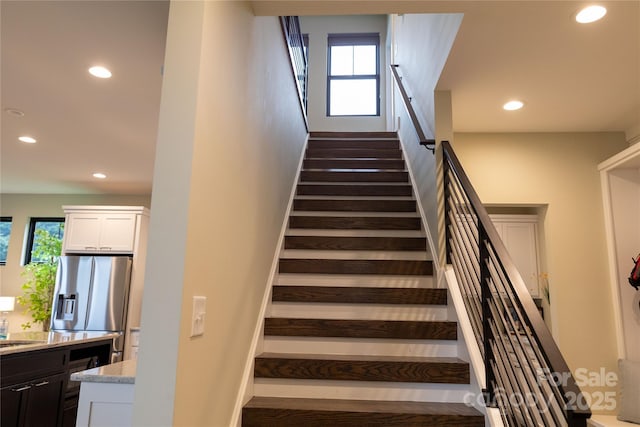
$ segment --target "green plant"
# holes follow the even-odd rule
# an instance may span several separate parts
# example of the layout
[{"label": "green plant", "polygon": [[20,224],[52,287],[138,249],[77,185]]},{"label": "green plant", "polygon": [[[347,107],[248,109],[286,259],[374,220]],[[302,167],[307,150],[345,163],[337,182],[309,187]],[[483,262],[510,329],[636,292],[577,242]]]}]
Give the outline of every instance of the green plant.
[{"label": "green plant", "polygon": [[38,323],[42,324],[43,330],[47,331],[49,327],[57,268],[57,262],[61,253],[62,239],[51,234],[47,230],[39,229],[35,231],[35,241],[32,258],[36,260],[25,266],[22,276],[28,278],[21,288],[25,293],[17,298],[19,304],[25,307],[27,312],[31,315],[32,321],[26,322],[21,325],[23,329],[27,329]]}]

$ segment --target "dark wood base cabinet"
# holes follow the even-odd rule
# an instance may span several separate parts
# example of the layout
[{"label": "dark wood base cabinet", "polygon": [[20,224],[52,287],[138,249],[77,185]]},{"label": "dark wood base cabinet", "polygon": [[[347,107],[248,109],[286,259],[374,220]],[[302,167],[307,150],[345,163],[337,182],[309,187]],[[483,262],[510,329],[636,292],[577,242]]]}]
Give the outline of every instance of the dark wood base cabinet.
[{"label": "dark wood base cabinet", "polygon": [[75,427],[78,409],[79,394],[74,394],[70,396],[68,394],[65,398],[64,403],[61,427]]},{"label": "dark wood base cabinet", "polygon": [[110,363],[111,341],[105,341],[86,343],[48,349],[42,349],[4,355],[0,356],[1,372],[0,401],[0,427],[44,427],[75,426],[79,389],[79,384],[69,381],[70,371],[78,371],[78,360],[87,361],[85,369]]},{"label": "dark wood base cabinet", "polygon": [[61,417],[61,402],[64,395],[66,380],[66,375],[62,373],[45,377],[37,378],[30,382],[2,388],[2,407],[1,426],[57,426]]}]

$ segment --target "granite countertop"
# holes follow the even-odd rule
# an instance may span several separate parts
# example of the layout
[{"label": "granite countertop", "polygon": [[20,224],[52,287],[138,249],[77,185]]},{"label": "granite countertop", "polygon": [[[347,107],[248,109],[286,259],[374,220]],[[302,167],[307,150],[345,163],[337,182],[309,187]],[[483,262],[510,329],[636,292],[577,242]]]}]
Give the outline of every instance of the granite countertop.
[{"label": "granite countertop", "polygon": [[0,355],[6,355],[36,350],[53,348],[82,343],[85,342],[100,341],[106,338],[114,338],[119,336],[119,333],[111,332],[66,332],[57,331],[53,332],[28,332],[10,333],[6,339],[0,340]]},{"label": "granite countertop", "polygon": [[127,360],[125,361],[119,362],[71,374],[70,379],[74,381],[104,383],[135,384],[136,366],[136,360]]}]

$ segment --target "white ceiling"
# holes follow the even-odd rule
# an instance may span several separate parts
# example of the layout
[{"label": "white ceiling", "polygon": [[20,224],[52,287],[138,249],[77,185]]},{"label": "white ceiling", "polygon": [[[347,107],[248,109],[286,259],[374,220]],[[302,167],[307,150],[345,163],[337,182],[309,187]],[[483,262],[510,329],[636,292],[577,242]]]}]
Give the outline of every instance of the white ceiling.
[{"label": "white ceiling", "polygon": [[[1,193],[75,193],[150,194],[154,161],[168,10],[168,2],[141,1],[9,1],[1,0],[1,104],[2,108],[1,153]],[[112,70],[113,78],[100,80],[88,74],[87,69],[94,64],[103,64]],[[35,137],[39,142],[30,145],[17,142],[17,137],[25,134]],[[5,112],[6,107],[24,111],[24,117],[16,117]],[[103,172],[109,176],[105,181],[92,178],[93,172]]]},{"label": "white ceiling", "polygon": [[[541,1],[537,2],[507,2],[491,7],[473,2],[474,7],[467,7],[463,22],[438,85],[440,89],[451,89],[454,108],[454,127],[456,131],[509,132],[623,131],[629,133],[629,137],[640,135],[640,1],[605,2],[609,11],[603,20],[587,25],[575,23],[575,14],[585,2]],[[500,107],[512,97],[525,101],[526,107],[516,113],[504,112]]]},{"label": "white ceiling", "polygon": [[[1,10],[1,193],[82,193],[149,194],[151,187],[168,7],[167,1],[0,1]],[[452,91],[455,131],[508,132],[615,131],[626,132],[628,139],[640,134],[640,1],[604,1],[609,11],[604,20],[589,26],[577,26],[572,17],[584,2],[568,1],[352,1],[252,1],[256,15],[298,15],[317,14],[464,12],[464,20],[438,87]],[[86,73],[87,68],[98,62],[109,66],[115,75],[109,80],[97,80]],[[499,106],[513,96],[525,100],[525,109],[508,115]],[[18,135],[29,134],[39,139],[35,145],[17,143]],[[15,117],[3,111],[8,107],[24,111],[25,117]],[[90,176],[99,170],[110,176],[101,182]]]}]

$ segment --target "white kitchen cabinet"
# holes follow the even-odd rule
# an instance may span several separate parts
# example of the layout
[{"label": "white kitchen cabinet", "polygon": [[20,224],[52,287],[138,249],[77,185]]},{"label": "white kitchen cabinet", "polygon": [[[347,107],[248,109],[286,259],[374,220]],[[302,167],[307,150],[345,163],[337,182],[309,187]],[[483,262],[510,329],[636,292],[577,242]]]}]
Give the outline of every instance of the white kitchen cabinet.
[{"label": "white kitchen cabinet", "polygon": [[64,251],[78,253],[133,253],[134,249],[136,233],[137,217],[136,213],[102,212],[93,212],[91,213],[68,213],[66,217]]},{"label": "white kitchen cabinet", "polygon": [[132,425],[133,405],[136,368],[136,362],[132,360],[99,367],[72,374],[71,379],[75,381],[80,381],[81,385],[78,408],[76,427],[83,427],[114,426],[123,427]]},{"label": "white kitchen cabinet", "polygon": [[535,215],[490,215],[492,221],[511,256],[514,263],[518,269],[530,293],[534,297],[540,297],[540,281],[538,239],[538,233],[537,229],[538,217]]}]

